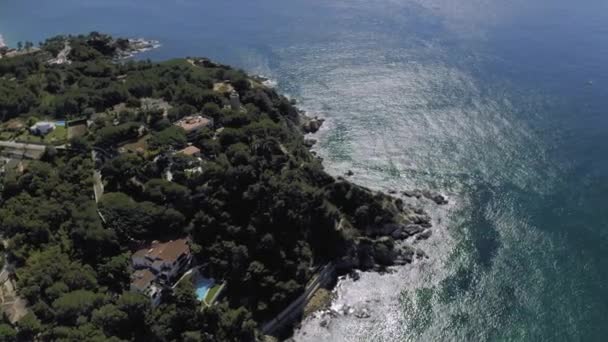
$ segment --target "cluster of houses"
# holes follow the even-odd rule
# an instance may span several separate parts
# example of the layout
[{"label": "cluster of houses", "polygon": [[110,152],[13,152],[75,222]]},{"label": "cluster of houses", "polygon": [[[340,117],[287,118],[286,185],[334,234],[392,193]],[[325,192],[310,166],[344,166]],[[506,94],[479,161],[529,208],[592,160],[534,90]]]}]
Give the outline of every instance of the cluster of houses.
[{"label": "cluster of houses", "polygon": [[171,287],[180,276],[186,271],[192,260],[192,256],[189,245],[188,239],[183,238],[164,242],[154,241],[149,245],[142,248],[133,253],[131,258],[132,266],[134,270],[130,287],[131,291],[139,292],[149,297],[154,306],[158,305],[161,301],[163,290]]}]

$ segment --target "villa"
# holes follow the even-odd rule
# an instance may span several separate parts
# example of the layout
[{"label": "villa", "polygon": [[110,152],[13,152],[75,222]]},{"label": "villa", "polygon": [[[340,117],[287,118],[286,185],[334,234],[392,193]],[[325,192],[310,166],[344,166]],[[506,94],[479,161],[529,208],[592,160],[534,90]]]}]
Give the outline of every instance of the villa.
[{"label": "villa", "polygon": [[132,254],[132,266],[135,270],[132,276],[131,286],[131,290],[144,294],[150,297],[154,306],[160,303],[160,294],[163,288],[167,286],[171,286],[174,281],[187,267],[190,263],[192,257],[187,238],[185,238],[163,242],[154,241],[150,246],[141,249]]},{"label": "villa", "polygon": [[207,117],[200,115],[196,115],[192,116],[187,116],[176,122],[173,124],[185,130],[187,135],[191,136],[203,128],[207,127],[212,128],[214,123],[212,118]]},{"label": "villa", "polygon": [[32,134],[39,135],[45,135],[49,133],[55,129],[56,127],[55,123],[51,122],[49,122],[41,121],[30,127],[30,131]]}]

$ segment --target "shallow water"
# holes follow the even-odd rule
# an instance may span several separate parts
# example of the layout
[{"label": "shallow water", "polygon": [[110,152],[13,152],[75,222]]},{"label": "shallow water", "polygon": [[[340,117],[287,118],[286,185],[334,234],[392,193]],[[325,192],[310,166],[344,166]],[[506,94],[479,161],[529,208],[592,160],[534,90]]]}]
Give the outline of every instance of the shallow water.
[{"label": "shallow water", "polygon": [[399,269],[392,275],[364,274],[359,282],[344,281],[338,289],[335,305],[370,306],[372,316],[364,320],[345,315],[331,320],[328,328],[319,328],[318,320],[307,323],[296,336],[297,340],[365,341],[474,340],[601,340],[608,332],[608,250],[608,217],[603,200],[608,192],[608,115],[608,71],[604,64],[608,48],[608,2],[593,0],[580,3],[562,0],[515,1],[483,0],[303,0],[283,1],[273,0],[216,2],[141,0],[58,0],[51,2],[24,0],[0,3],[0,31],[10,45],[19,40],[39,41],[50,34],[96,30],[122,35],[161,40],[163,48],[143,54],[142,58],[160,59],[202,54],[275,79],[280,90],[296,98],[306,110],[328,118],[317,148],[332,175],[354,170],[354,181],[376,189],[432,188],[449,192],[453,205],[436,213],[441,220],[430,240],[423,243],[431,258]]}]

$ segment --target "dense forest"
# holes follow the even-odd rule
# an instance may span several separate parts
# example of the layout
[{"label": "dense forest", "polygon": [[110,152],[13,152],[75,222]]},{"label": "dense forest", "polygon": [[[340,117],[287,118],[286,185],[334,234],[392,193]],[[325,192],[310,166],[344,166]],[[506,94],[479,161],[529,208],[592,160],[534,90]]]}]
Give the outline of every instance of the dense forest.
[{"label": "dense forest", "polygon": [[[300,128],[305,120],[292,102],[243,72],[202,58],[179,59],[160,63],[145,61],[117,61],[115,55],[129,42],[96,33],[85,36],[56,37],[43,42],[38,51],[0,60],[0,120],[5,123],[18,119],[30,124],[38,120],[88,121],[86,132],[71,138],[63,145],[48,148],[41,160],[28,160],[23,170],[7,170],[3,176],[0,195],[0,230],[6,246],[6,262],[14,266],[18,294],[28,301],[28,314],[12,325],[6,318],[0,326],[0,341],[250,341],[260,338],[258,328],[301,294],[315,267],[334,261],[366,268],[394,263],[392,237],[377,238],[384,227],[408,223],[411,217],[400,200],[368,190],[325,173],[319,159],[311,153]],[[202,308],[188,282],[165,294],[161,305],[152,308],[147,297],[130,291],[130,256],[137,242],[168,239],[189,236],[195,262],[204,265],[209,276],[226,281],[226,291],[217,305]],[[190,134],[172,123],[197,113],[213,120],[213,125]],[[96,203],[93,190],[95,169],[101,173],[105,192]],[[68,43],[70,63],[48,64]],[[200,149],[200,157],[175,152],[192,145]],[[231,106],[231,92],[239,95],[240,107]]]}]

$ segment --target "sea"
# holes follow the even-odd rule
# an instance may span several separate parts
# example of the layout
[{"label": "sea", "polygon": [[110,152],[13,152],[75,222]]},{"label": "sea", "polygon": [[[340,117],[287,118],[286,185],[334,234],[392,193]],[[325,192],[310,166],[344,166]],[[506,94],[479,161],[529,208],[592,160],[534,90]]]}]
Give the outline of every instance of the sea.
[{"label": "sea", "polygon": [[[451,204],[442,207],[427,205],[434,219],[433,236],[419,245],[430,256],[387,274],[363,273],[358,281],[343,279],[335,289],[331,312],[307,319],[294,334],[295,341],[604,341],[608,336],[608,206],[603,201],[608,200],[608,1],[602,0],[171,0],[1,0],[0,5],[0,33],[10,47],[21,41],[38,42],[52,35],[101,31],[120,36],[158,39],[163,46],[137,57],[154,60],[188,56],[205,56],[275,80],[278,90],[297,100],[302,109],[326,119],[315,148],[330,173],[337,176],[353,170],[352,181],[378,190],[433,189],[447,194]],[[366,315],[351,314],[365,309]]]}]

